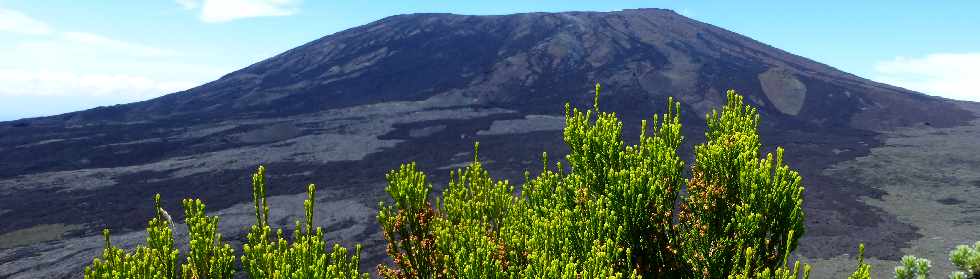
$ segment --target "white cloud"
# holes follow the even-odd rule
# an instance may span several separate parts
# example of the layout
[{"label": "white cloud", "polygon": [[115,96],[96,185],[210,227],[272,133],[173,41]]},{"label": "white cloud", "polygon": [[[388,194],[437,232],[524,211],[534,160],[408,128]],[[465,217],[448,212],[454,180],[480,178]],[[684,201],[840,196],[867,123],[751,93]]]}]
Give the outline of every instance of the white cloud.
[{"label": "white cloud", "polygon": [[48,115],[85,109],[101,105],[109,105],[140,101],[191,88],[218,77],[230,69],[210,65],[201,65],[190,57],[201,56],[193,52],[184,53],[89,32],[67,32],[58,30],[20,12],[0,8],[0,32],[12,32],[36,35],[5,38],[0,48],[0,97],[7,101],[0,103],[0,121],[23,117]]},{"label": "white cloud", "polygon": [[189,10],[198,8],[200,5],[200,1],[198,0],[176,0],[177,3],[182,7]]},{"label": "white cloud", "polygon": [[113,74],[80,74],[64,71],[9,69],[0,69],[0,96],[17,97],[59,97],[70,96],[111,97],[120,101],[134,101],[147,99],[178,91],[185,90],[197,85],[197,83],[176,81],[162,81],[140,76]]},{"label": "white cloud", "polygon": [[298,12],[299,0],[175,0],[182,7],[189,10],[194,10],[200,8],[200,19],[205,22],[211,23],[226,22],[243,18],[277,16],[287,16],[292,15]]},{"label": "white cloud", "polygon": [[173,56],[179,54],[174,51],[134,43],[126,42],[106,37],[97,34],[82,32],[63,32],[61,34],[63,39],[75,44],[81,44],[101,48],[112,51],[120,52],[124,52],[128,54],[139,56]]},{"label": "white cloud", "polygon": [[18,11],[4,9],[0,8],[0,31],[12,32],[16,33],[36,35],[41,35],[48,34],[52,32],[51,28],[45,23],[30,17]]},{"label": "white cloud", "polygon": [[[0,61],[6,61],[0,71],[0,96],[10,96],[25,98],[54,96],[67,97],[94,97],[117,98],[121,101],[136,101],[190,88],[200,82],[186,82],[188,74],[173,80],[159,80],[161,75],[141,74],[139,69],[148,65],[160,66],[158,62],[181,54],[175,51],[120,40],[89,32],[61,32],[18,11],[0,8],[0,31],[6,31],[39,35],[0,46]],[[182,76],[181,72],[166,76]],[[106,74],[124,72],[128,74]],[[106,64],[118,64],[113,67]]]},{"label": "white cloud", "polygon": [[886,61],[882,61],[875,64],[875,73],[872,79],[881,82],[929,94],[948,98],[961,100],[980,101],[980,52],[972,53],[937,53],[915,58],[899,57]]}]

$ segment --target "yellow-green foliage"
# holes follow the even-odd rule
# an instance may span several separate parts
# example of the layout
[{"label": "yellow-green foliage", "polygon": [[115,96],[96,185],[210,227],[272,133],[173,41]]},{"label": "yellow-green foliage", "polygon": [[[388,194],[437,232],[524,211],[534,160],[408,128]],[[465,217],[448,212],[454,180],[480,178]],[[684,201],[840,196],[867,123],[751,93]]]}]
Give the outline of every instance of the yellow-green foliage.
[{"label": "yellow-green foliage", "polygon": [[[729,90],[727,103],[720,113],[716,111],[707,116],[706,143],[699,145],[695,148],[695,161],[687,187],[689,194],[681,208],[680,224],[686,257],[691,267],[698,273],[711,278],[719,278],[728,275],[735,263],[745,257],[751,261],[751,266],[775,269],[785,255],[796,247],[799,236],[803,234],[802,186],[800,175],[782,163],[783,149],[778,147],[775,156],[768,153],[764,159],[759,159],[761,144],[758,133],[759,116],[756,110],[744,104],[741,96]],[[750,255],[742,252],[743,247],[750,247],[757,252]]]},{"label": "yellow-green foliage", "polygon": [[859,250],[857,258],[858,260],[858,264],[856,270],[847,279],[871,279],[871,265],[864,262],[864,245],[863,243],[859,245]]},{"label": "yellow-green foliage", "polygon": [[[966,245],[958,245],[954,250],[950,251],[949,259],[952,264],[959,269],[950,273],[947,278],[954,279],[976,279],[980,278],[980,240],[972,246]],[[931,263],[928,259],[920,258],[911,255],[907,255],[902,258],[899,266],[895,267],[895,278],[900,279],[924,279],[930,276]]]},{"label": "yellow-green foliage", "polygon": [[234,274],[234,263],[235,257],[229,244],[223,243],[217,229],[219,217],[215,216],[205,216],[205,206],[200,199],[184,199],[183,204],[189,238],[189,249],[186,262],[182,266],[183,278],[232,278]]},{"label": "yellow-green foliage", "polygon": [[[541,171],[533,177],[528,171],[520,188],[505,180],[494,179],[480,161],[478,143],[471,164],[453,171],[443,193],[436,195],[425,174],[410,162],[386,174],[389,202],[380,202],[378,216],[392,265],[378,265],[378,275],[387,278],[663,278],[795,279],[809,277],[811,266],[788,260],[804,231],[802,203],[804,189],[801,176],[782,162],[784,150],[762,156],[758,131],[759,113],[732,90],[724,107],[707,115],[706,142],[695,146],[693,164],[688,170],[677,152],[682,143],[679,103],[668,98],[665,113],[642,123],[637,145],[627,145],[622,137],[622,124],[615,113],[599,110],[599,88],[597,84],[594,107],[585,111],[565,105],[565,128],[562,135],[570,153],[563,160],[551,161],[543,154]],[[85,278],[221,278],[235,277],[233,249],[218,234],[218,217],[206,217],[203,201],[183,200],[190,241],[187,259],[180,265],[173,237],[173,222],[155,196],[155,216],[148,222],[147,243],[128,253],[111,245],[108,228],[104,232],[106,243],[102,256],[85,269]],[[358,270],[360,246],[352,253],[336,243],[328,249],[322,228],[314,226],[315,185],[308,185],[304,222],[297,220],[290,240],[281,228],[274,230],[269,226],[264,167],[259,167],[251,179],[256,222],[250,227],[240,260],[242,271],[251,278],[365,278],[369,275]],[[950,261],[960,269],[948,277],[980,279],[980,241],[972,247],[963,245],[950,252]],[[928,260],[907,256],[895,270],[897,278],[927,278],[930,266]],[[863,261],[864,245],[859,246],[857,267],[850,279],[871,279],[871,266]]]},{"label": "yellow-green foliage", "polygon": [[256,214],[256,223],[251,227],[247,237],[248,243],[244,244],[241,260],[243,268],[250,278],[272,278],[277,279],[294,278],[298,279],[327,278],[367,278],[368,274],[359,272],[359,256],[361,249],[358,244],[354,255],[348,255],[348,249],[336,244],[328,251],[322,228],[313,226],[313,211],[315,200],[315,185],[310,184],[307,189],[308,198],[304,201],[305,223],[297,221],[293,236],[293,242],[289,243],[283,235],[283,230],[277,228],[275,238],[271,236],[271,228],[268,222],[268,214],[269,210],[265,194],[265,167],[259,167],[253,178],[253,189]]},{"label": "yellow-green foliage", "polygon": [[[106,246],[101,257],[93,260],[93,264],[85,268],[85,278],[116,278],[178,278],[178,274],[185,279],[210,279],[233,278],[236,273],[234,252],[230,245],[223,242],[218,229],[218,216],[205,216],[205,204],[199,199],[183,199],[189,238],[187,258],[178,270],[178,250],[174,248],[173,223],[168,214],[160,206],[160,197],[158,193],[155,197],[156,216],[150,220],[147,230],[147,245],[138,246],[131,254],[111,245],[108,228],[104,230]],[[313,226],[313,212],[315,197],[315,185],[308,186],[308,198],[304,203],[306,222],[301,225],[298,220],[291,243],[285,237],[279,228],[274,239],[270,236],[271,228],[268,224],[268,208],[265,195],[264,168],[260,167],[253,177],[253,190],[257,222],[251,227],[241,260],[244,270],[250,278],[289,278],[302,279],[325,278],[369,278],[368,274],[359,271],[361,249],[359,244],[352,256],[346,248],[336,244],[328,252],[322,228]]]},{"label": "yellow-green foliage", "polygon": [[[759,158],[758,112],[742,103],[742,97],[730,91],[723,111],[708,116],[707,142],[697,146],[691,179],[684,178],[684,163],[677,153],[682,141],[679,104],[669,99],[665,114],[643,122],[639,144],[627,146],[622,138],[622,124],[614,113],[599,110],[597,85],[595,107],[584,111],[566,105],[566,126],[562,135],[570,151],[566,158],[570,172],[559,162],[551,163],[545,154],[543,171],[533,178],[528,174],[519,194],[509,182],[492,179],[479,161],[477,144],[472,164],[454,172],[441,198],[429,198],[432,187],[425,180],[425,175],[409,163],[388,175],[388,189],[394,204],[381,203],[379,217],[395,265],[379,267],[381,275],[391,278],[594,278],[602,277],[695,278],[806,278],[810,267],[787,267],[787,259],[803,230],[801,177],[782,163],[782,151]],[[680,195],[686,184],[689,195]]]},{"label": "yellow-green foliage", "polygon": [[131,254],[111,245],[108,228],[104,230],[106,245],[101,259],[95,259],[92,265],[85,268],[85,278],[183,278],[187,279],[210,278],[232,278],[235,272],[233,251],[230,245],[221,242],[221,236],[217,231],[218,217],[209,217],[204,215],[205,206],[201,201],[188,199],[183,201],[189,236],[189,252],[179,274],[177,268],[179,251],[174,247],[173,223],[169,215],[160,205],[160,194],[154,196],[156,215],[149,222],[147,230],[147,244],[138,246]]},{"label": "yellow-green foliage", "polygon": [[434,213],[427,198],[432,189],[431,185],[426,182],[426,176],[415,168],[415,163],[402,165],[398,170],[394,170],[385,175],[389,186],[385,189],[395,202],[391,206],[380,202],[378,216],[387,244],[386,251],[399,268],[397,269],[379,266],[379,275],[390,278],[447,278],[446,262],[449,260],[437,253],[432,218]]},{"label": "yellow-green foliage", "polygon": [[972,247],[968,245],[960,245],[950,252],[950,262],[958,268],[962,274],[963,278],[980,279],[980,241],[978,241]]},{"label": "yellow-green foliage", "polygon": [[130,278],[177,278],[177,263],[178,251],[174,246],[174,241],[172,231],[172,223],[168,214],[162,208],[160,204],[160,194],[154,196],[155,209],[156,215],[148,222],[146,245],[140,245],[131,254],[111,245],[109,229],[104,229],[103,233],[105,240],[105,248],[101,257],[94,259],[92,265],[85,268],[84,275],[85,279]]},{"label": "yellow-green foliage", "polygon": [[900,266],[896,266],[894,270],[896,279],[928,279],[931,269],[931,263],[928,259],[920,258],[911,255],[907,255],[902,257]]},{"label": "yellow-green foliage", "polygon": [[[754,250],[750,247],[744,251],[745,257],[740,258],[744,261],[744,267],[740,270],[731,270],[738,273],[729,274],[728,279],[748,279],[752,278],[765,279],[787,279],[808,278],[811,270],[810,265],[802,265],[802,270],[800,261],[795,262],[792,268],[788,268],[788,252],[790,246],[787,244],[787,251],[782,265],[775,269],[768,267],[764,267],[760,270],[752,266],[753,262],[752,260],[755,255]],[[792,231],[789,238],[792,239]]]}]

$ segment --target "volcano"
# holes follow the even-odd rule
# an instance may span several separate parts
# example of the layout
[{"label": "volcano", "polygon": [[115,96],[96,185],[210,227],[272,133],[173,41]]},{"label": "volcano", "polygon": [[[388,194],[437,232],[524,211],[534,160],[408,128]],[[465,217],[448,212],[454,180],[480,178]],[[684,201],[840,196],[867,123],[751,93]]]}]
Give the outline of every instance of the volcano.
[{"label": "volcano", "polygon": [[387,259],[375,215],[378,201],[384,199],[384,173],[412,160],[440,185],[448,179],[448,173],[473,159],[473,142],[480,141],[480,157],[494,176],[520,183],[525,170],[539,170],[541,151],[560,157],[567,152],[561,138],[565,102],[578,107],[592,106],[594,84],[602,83],[601,107],[623,118],[625,139],[638,139],[641,120],[663,112],[669,97],[680,102],[686,143],[681,154],[690,159],[692,146],[703,140],[705,114],[725,103],[725,90],[734,89],[761,112],[764,148],[786,147],[786,162],[804,175],[807,232],[795,254],[814,262],[817,279],[853,267],[846,255],[865,242],[868,257],[889,263],[910,252],[932,257],[939,270],[951,246],[970,242],[980,221],[980,122],[976,122],[980,104],[944,99],[865,79],[720,28],[660,8],[607,12],[532,13],[486,16],[443,14],[413,14],[393,16],[320,38],[192,89],[141,102],[0,123],[0,278],[81,278],[83,267],[102,250],[101,229],[112,228],[115,244],[133,248],[152,213],[152,194],[161,193],[164,206],[180,220],[179,200],[186,197],[203,198],[210,214],[222,215],[220,227],[225,238],[240,243],[253,220],[249,175],[259,163],[268,167],[272,225],[288,228],[300,216],[307,183],[316,183],[321,188],[316,216],[332,241],[364,243],[363,265],[366,271]]}]

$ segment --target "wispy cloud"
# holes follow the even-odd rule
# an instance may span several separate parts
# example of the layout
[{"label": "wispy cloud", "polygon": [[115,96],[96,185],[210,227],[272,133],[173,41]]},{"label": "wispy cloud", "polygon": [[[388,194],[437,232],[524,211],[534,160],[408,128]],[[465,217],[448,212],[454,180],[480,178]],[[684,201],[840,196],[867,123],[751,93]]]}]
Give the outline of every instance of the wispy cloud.
[{"label": "wispy cloud", "polygon": [[82,44],[91,46],[104,48],[108,50],[123,52],[138,56],[169,56],[180,55],[176,51],[148,46],[136,43],[127,42],[110,38],[97,34],[82,32],[64,32],[60,34],[66,41],[77,44]]},{"label": "wispy cloud", "polygon": [[[176,51],[118,39],[90,32],[71,32],[59,31],[42,21],[31,17],[19,11],[0,9],[0,30],[37,35],[29,37],[15,39],[10,43],[0,45],[0,61],[6,61],[0,68],[0,97],[14,97],[21,102],[55,97],[69,99],[90,98],[117,103],[133,102],[191,88],[206,80],[197,76],[214,74],[202,74],[194,72],[211,71],[195,65],[177,65],[169,60],[182,54]],[[145,68],[158,69],[156,72]]]},{"label": "wispy cloud", "polygon": [[12,32],[16,33],[38,35],[50,34],[52,31],[48,25],[25,14],[18,11],[0,8],[0,31]]},{"label": "wispy cloud", "polygon": [[176,0],[177,4],[184,8],[189,10],[198,8],[200,5],[200,0]]},{"label": "wispy cloud", "polygon": [[0,69],[0,96],[74,96],[117,97],[121,100],[135,101],[158,96],[163,94],[187,89],[197,85],[193,83],[177,81],[162,81],[140,76],[116,74],[81,74],[63,71],[8,69]]},{"label": "wispy cloud", "polygon": [[200,19],[205,22],[211,23],[226,22],[244,18],[278,16],[288,16],[297,13],[300,2],[299,0],[176,0],[177,4],[186,9],[191,10],[200,10]]},{"label": "wispy cloud", "polygon": [[980,101],[980,51],[970,53],[940,53],[930,54],[923,57],[898,57],[891,60],[875,63],[875,73],[872,79],[882,82],[933,95],[954,99],[963,100]]}]

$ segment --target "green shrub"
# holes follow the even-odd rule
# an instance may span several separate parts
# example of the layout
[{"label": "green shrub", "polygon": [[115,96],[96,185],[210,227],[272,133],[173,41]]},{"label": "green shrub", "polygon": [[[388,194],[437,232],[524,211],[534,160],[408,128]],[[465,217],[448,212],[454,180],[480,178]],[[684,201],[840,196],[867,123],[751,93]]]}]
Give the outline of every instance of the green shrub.
[{"label": "green shrub", "polygon": [[964,278],[980,279],[980,240],[971,247],[967,245],[960,245],[950,252],[949,261],[959,269]]},{"label": "green shrub", "polygon": [[388,183],[386,190],[394,201],[394,205],[379,204],[378,218],[384,233],[384,237],[387,242],[386,251],[392,259],[402,269],[395,269],[379,266],[379,275],[388,278],[446,278],[445,258],[435,249],[435,238],[433,229],[432,218],[434,214],[429,203],[426,199],[431,191],[431,185],[426,183],[426,177],[422,172],[417,171],[414,164],[402,165],[400,169],[389,172],[386,176]]},{"label": "green shrub", "polygon": [[162,208],[160,204],[160,195],[156,194],[154,198],[155,216],[148,222],[146,244],[138,246],[131,254],[111,245],[109,229],[104,229],[105,246],[101,258],[94,259],[92,265],[86,267],[84,271],[84,278],[89,279],[129,278],[177,278],[177,264],[178,250],[174,247],[173,225],[168,214]]},{"label": "green shrub", "polygon": [[286,278],[367,278],[368,274],[359,272],[360,253],[361,247],[357,246],[354,255],[350,256],[347,249],[336,243],[328,253],[322,228],[313,226],[313,211],[315,200],[315,185],[310,184],[307,189],[308,198],[304,201],[305,223],[296,222],[291,244],[283,235],[283,230],[277,228],[275,238],[271,236],[271,228],[268,222],[268,207],[265,188],[265,168],[260,166],[253,176],[253,194],[256,216],[256,224],[252,225],[247,236],[248,241],[243,246],[242,265],[249,278],[271,278],[275,279]]},{"label": "green shrub", "polygon": [[[94,259],[92,265],[85,268],[85,279],[159,278],[172,278],[203,279],[233,278],[236,273],[233,250],[229,244],[223,242],[218,229],[218,216],[205,216],[205,205],[200,199],[183,199],[189,238],[187,257],[178,273],[178,250],[174,248],[173,223],[169,215],[160,206],[160,197],[158,193],[155,197],[156,216],[149,221],[147,232],[147,244],[138,246],[131,254],[111,245],[108,228],[104,230],[106,245],[101,258]],[[347,249],[336,244],[328,252],[322,228],[313,226],[313,210],[315,198],[315,185],[308,186],[308,198],[304,203],[306,223],[297,222],[291,243],[283,237],[283,231],[278,229],[275,239],[270,236],[271,229],[268,223],[268,208],[265,195],[264,168],[260,166],[253,176],[253,195],[256,212],[256,223],[251,227],[241,260],[245,272],[252,278],[369,278],[368,274],[359,272],[360,245],[351,256]]]},{"label": "green shrub", "polygon": [[[952,264],[959,269],[950,273],[947,278],[956,279],[965,279],[969,278],[974,279],[980,278],[980,240],[972,247],[968,245],[959,245],[951,251],[949,259]],[[900,279],[920,279],[929,278],[931,267],[931,262],[927,259],[920,258],[910,255],[906,255],[901,259],[900,266],[895,267],[895,278]]]},{"label": "green shrub", "polygon": [[[759,269],[776,269],[785,256],[796,247],[798,238],[804,233],[803,221],[801,176],[782,163],[783,149],[778,147],[775,156],[768,153],[764,159],[759,159],[761,144],[758,133],[759,116],[756,110],[744,104],[741,96],[729,90],[727,103],[720,112],[713,112],[707,118],[706,143],[695,147],[695,161],[687,187],[689,194],[682,205],[679,225],[684,239],[685,257],[696,273],[712,278],[723,278],[743,258]],[[745,247],[752,248],[755,253],[751,254],[741,253]]]},{"label": "green shrub", "polygon": [[[505,180],[494,179],[480,161],[478,142],[474,148],[473,162],[450,173],[450,180],[440,195],[434,194],[426,175],[409,162],[386,174],[389,201],[379,203],[378,217],[392,262],[378,266],[378,275],[385,278],[755,278],[777,279],[808,278],[811,268],[797,261],[790,265],[790,255],[804,232],[802,204],[803,186],[801,176],[782,162],[783,150],[761,156],[761,142],[758,134],[759,114],[732,90],[724,107],[706,116],[706,142],[695,146],[693,164],[688,170],[677,152],[682,143],[679,103],[669,99],[664,114],[642,122],[640,137],[636,145],[627,145],[622,138],[622,123],[614,113],[599,110],[599,85],[593,108],[584,111],[565,104],[566,125],[562,135],[570,153],[563,160],[552,161],[543,153],[541,171],[533,177],[528,171],[520,188]],[[235,277],[233,249],[218,234],[218,217],[206,217],[203,201],[187,199],[183,203],[189,234],[189,253],[181,265],[174,243],[172,221],[155,196],[155,216],[148,222],[146,243],[129,253],[111,245],[108,228],[103,232],[107,243],[102,255],[85,268],[85,278],[223,278]],[[250,227],[240,260],[242,271],[251,278],[365,278],[369,275],[358,271],[360,246],[352,253],[337,243],[328,249],[322,228],[312,223],[316,186],[308,185],[304,222],[297,221],[289,240],[281,228],[274,230],[269,226],[264,167],[259,167],[251,179],[256,222]],[[950,261],[960,269],[949,278],[977,278],[980,267],[980,241],[973,247],[962,245],[950,252]],[[930,261],[907,255],[895,270],[897,278],[928,278]],[[871,266],[863,261],[864,244],[859,246],[857,268],[848,278],[871,279]]]},{"label": "green shrub", "polygon": [[911,255],[907,255],[902,257],[900,264],[900,266],[895,267],[895,279],[928,279],[931,268],[931,263],[928,259],[920,258]]},{"label": "green shrub", "polygon": [[[733,272],[739,272],[728,276],[731,279],[747,279],[751,278],[766,279],[785,279],[808,278],[811,270],[810,265],[802,265],[802,270],[800,261],[795,262],[792,268],[788,268],[788,253],[783,260],[783,264],[775,269],[770,269],[769,267],[765,267],[760,270],[753,268],[751,264],[755,251],[748,247],[745,251],[746,256],[743,258],[745,261],[745,267],[741,270],[733,270]],[[791,247],[787,245],[786,247]]]},{"label": "green shrub", "polygon": [[856,270],[847,279],[871,279],[871,272],[872,268],[871,265],[864,262],[864,245],[863,243],[859,245],[859,250],[857,258],[858,260],[858,264]]},{"label": "green shrub", "polygon": [[[758,111],[743,104],[742,97],[729,90],[727,104],[721,111],[708,116],[707,142],[696,147],[691,179],[684,179],[684,164],[677,152],[682,142],[679,103],[669,100],[665,114],[642,123],[640,138],[637,145],[626,145],[622,137],[622,124],[614,113],[600,111],[598,104],[599,89],[597,85],[595,107],[584,111],[566,105],[566,126],[562,135],[570,153],[565,157],[570,172],[559,162],[552,164],[544,154],[544,167],[539,175],[527,178],[519,193],[506,181],[493,180],[479,161],[477,144],[472,164],[454,172],[441,198],[430,198],[432,186],[425,181],[425,175],[409,163],[389,174],[387,191],[395,204],[381,203],[379,217],[395,265],[378,267],[381,274],[389,278],[612,277],[686,278],[792,278],[808,276],[809,267],[787,266],[788,258],[803,231],[802,188],[800,175],[782,163],[782,151],[759,158]],[[686,184],[688,195],[680,195]]]},{"label": "green shrub", "polygon": [[185,199],[183,202],[189,238],[189,249],[186,261],[181,267],[183,278],[232,278],[234,274],[234,263],[235,257],[229,244],[223,243],[217,229],[219,217],[215,216],[205,216],[205,205],[200,199]]},{"label": "green shrub", "polygon": [[189,235],[189,252],[179,274],[177,267],[178,250],[174,246],[173,223],[169,215],[160,205],[160,194],[154,196],[156,215],[149,222],[147,230],[147,244],[138,246],[133,253],[128,253],[111,245],[108,228],[103,231],[106,243],[101,260],[95,259],[92,265],[85,268],[85,278],[183,278],[187,279],[208,278],[232,278],[234,274],[234,257],[232,248],[221,241],[221,236],[217,231],[218,217],[208,217],[204,215],[205,205],[199,200],[186,199],[183,202]]}]

